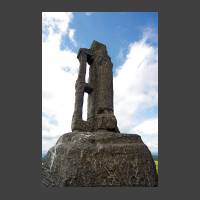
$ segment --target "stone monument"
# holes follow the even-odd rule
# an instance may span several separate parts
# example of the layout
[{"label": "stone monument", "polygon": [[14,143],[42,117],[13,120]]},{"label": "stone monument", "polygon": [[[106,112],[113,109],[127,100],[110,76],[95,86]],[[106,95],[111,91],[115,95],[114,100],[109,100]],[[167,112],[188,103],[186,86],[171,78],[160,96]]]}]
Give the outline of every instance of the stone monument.
[{"label": "stone monument", "polygon": [[[114,113],[113,104],[113,80],[112,69],[113,65],[109,56],[105,45],[94,40],[89,49],[83,48],[80,49],[77,57],[80,63],[78,77],[75,86],[75,106],[71,126],[72,132],[62,135],[58,140],[55,146],[50,149],[47,154],[45,160],[42,164],[42,184],[48,187],[85,186],[157,186],[157,181],[158,177],[156,171],[155,165],[151,154],[148,148],[143,142],[140,136],[135,134],[128,134],[120,133]],[[82,120],[82,112],[84,96],[88,92],[87,121]],[[88,83],[85,79],[87,63],[89,64],[89,76]]]},{"label": "stone monument", "polygon": [[[90,49],[82,48],[79,50],[77,58],[78,58],[80,63],[79,72],[75,87],[76,91],[75,98],[75,107],[72,122],[72,131],[88,131],[107,130],[117,132],[119,132],[117,125],[117,121],[114,115],[113,110],[113,80],[112,69],[113,65],[110,58],[107,53],[106,46],[96,41],[95,40],[92,44]],[[88,102],[87,121],[83,121],[82,117],[83,97],[85,92],[88,93]],[[89,71],[89,77],[88,84],[85,80],[87,62],[90,66]]]}]

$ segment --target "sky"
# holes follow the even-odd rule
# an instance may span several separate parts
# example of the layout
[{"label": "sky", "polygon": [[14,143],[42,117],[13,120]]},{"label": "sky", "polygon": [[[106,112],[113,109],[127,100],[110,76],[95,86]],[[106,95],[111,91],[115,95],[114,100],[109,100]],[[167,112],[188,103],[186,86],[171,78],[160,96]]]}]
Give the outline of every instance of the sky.
[{"label": "sky", "polygon": [[[94,39],[107,46],[108,53],[111,58],[113,65],[114,108],[114,113],[117,119],[120,133],[139,134],[152,153],[158,153],[158,12],[76,12],[72,13],[68,12],[43,12],[42,15],[42,152],[45,153],[53,146],[61,135],[71,131],[71,121],[74,109],[75,93],[75,82],[77,78],[79,63],[77,56],[79,48],[89,48]],[[83,118],[86,118],[86,107],[87,95],[84,96]]]}]

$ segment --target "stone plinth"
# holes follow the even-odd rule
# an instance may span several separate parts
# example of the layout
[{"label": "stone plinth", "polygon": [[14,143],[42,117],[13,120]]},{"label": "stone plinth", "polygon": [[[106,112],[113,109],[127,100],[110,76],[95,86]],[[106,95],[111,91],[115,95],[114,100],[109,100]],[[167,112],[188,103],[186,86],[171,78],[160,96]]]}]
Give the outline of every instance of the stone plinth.
[{"label": "stone plinth", "polygon": [[73,132],[65,134],[61,136],[54,147],[49,150],[43,164],[43,170],[42,183],[46,186],[51,187],[55,186],[59,187],[72,186],[152,186],[152,187],[157,185],[157,177],[155,165],[150,152],[145,144],[144,144],[139,135],[102,131],[96,132]]}]

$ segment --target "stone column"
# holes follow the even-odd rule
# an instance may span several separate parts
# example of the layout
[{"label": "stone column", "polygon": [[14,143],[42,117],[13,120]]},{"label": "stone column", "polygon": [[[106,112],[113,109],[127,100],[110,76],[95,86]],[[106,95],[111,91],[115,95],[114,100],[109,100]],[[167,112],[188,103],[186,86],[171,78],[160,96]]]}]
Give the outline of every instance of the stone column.
[{"label": "stone column", "polygon": [[94,126],[93,130],[96,131],[101,129],[102,130],[107,130],[116,132],[120,132],[117,126],[117,121],[113,111],[113,76],[112,71],[113,65],[109,56],[107,52],[107,49],[105,45],[96,41],[94,41],[91,46],[91,50],[93,51],[93,61],[91,65],[92,70],[94,70],[93,74],[94,78],[93,85],[95,93],[95,95],[91,97],[90,103],[94,104],[93,105],[89,107],[94,108]]},{"label": "stone column", "polygon": [[112,69],[113,65],[108,55],[105,54],[104,56],[99,56],[98,62],[95,64],[98,66],[97,71],[98,76],[97,77],[97,88],[98,92],[96,109],[96,113],[99,114],[106,112],[108,113],[112,113],[113,111],[113,80]]},{"label": "stone column", "polygon": [[80,48],[80,51],[77,57],[78,57],[80,63],[78,77],[75,86],[75,103],[74,112],[72,120],[72,131],[75,130],[80,130],[81,125],[82,121],[82,112],[84,96],[85,84],[86,65],[87,61],[87,56],[83,50],[82,52]]},{"label": "stone column", "polygon": [[[96,131],[100,129],[112,131],[119,132],[117,125],[117,121],[114,115],[113,108],[113,86],[112,63],[110,58],[107,53],[107,50],[105,45],[96,41],[95,40],[92,44],[90,49],[82,48],[80,49],[77,57],[79,60],[80,64],[78,76],[76,83],[75,101],[75,105],[74,112],[72,120],[72,131],[78,130],[79,131]],[[87,117],[87,121],[82,121],[82,112],[84,97],[84,92],[88,92],[88,102]],[[89,82],[87,83],[85,82],[85,78],[87,62],[90,64]]]}]

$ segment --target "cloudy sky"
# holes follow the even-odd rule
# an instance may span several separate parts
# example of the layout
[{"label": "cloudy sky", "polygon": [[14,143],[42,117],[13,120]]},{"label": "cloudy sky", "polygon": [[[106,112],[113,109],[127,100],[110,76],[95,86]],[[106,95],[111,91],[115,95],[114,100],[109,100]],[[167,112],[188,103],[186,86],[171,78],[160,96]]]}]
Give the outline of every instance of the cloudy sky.
[{"label": "cloudy sky", "polygon": [[[55,144],[58,138],[63,134],[71,131],[71,121],[74,107],[75,93],[75,83],[78,71],[79,63],[76,57],[79,48],[89,48],[93,40],[106,44],[108,51],[113,63],[114,89],[114,109],[115,115],[118,121],[118,126],[121,132],[130,134],[135,133],[141,135],[142,139],[152,152],[158,153],[158,14],[155,12],[114,12],[110,13],[100,12],[78,12],[72,13],[66,12],[43,12],[42,15],[42,151],[44,153]],[[86,105],[84,102],[84,109],[83,118],[86,119]],[[85,94],[85,103],[88,97]]]}]

